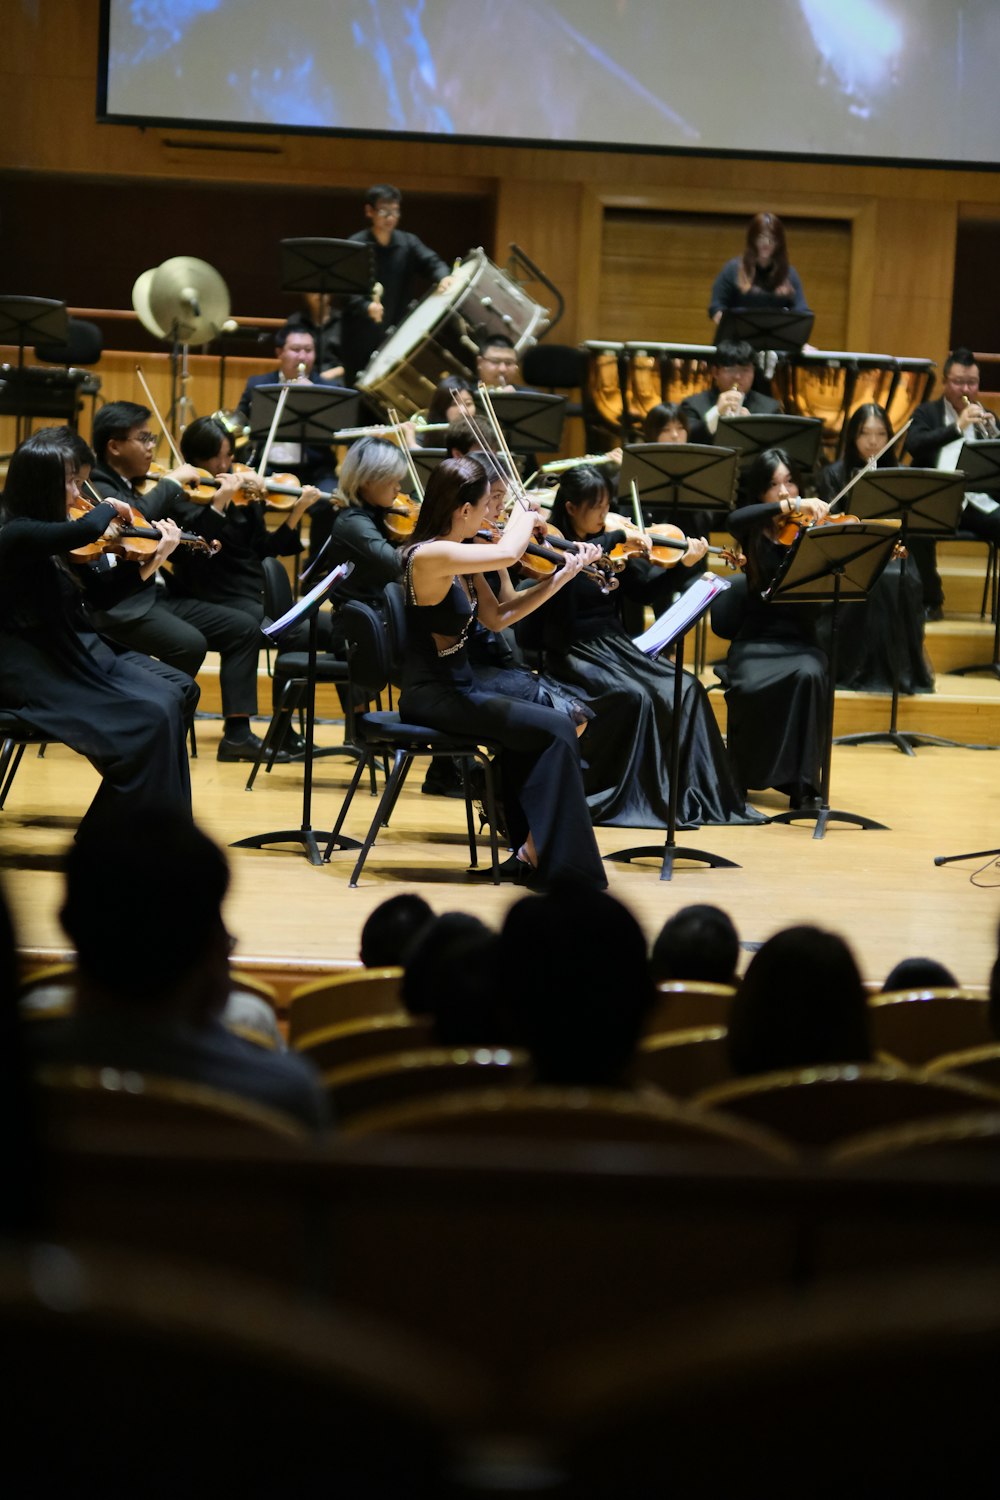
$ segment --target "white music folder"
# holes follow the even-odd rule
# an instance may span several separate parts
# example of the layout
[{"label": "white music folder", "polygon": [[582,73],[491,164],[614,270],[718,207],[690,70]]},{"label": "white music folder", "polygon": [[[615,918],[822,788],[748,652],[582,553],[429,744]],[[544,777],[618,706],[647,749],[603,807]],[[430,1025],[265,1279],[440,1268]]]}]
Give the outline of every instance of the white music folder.
[{"label": "white music folder", "polygon": [[288,627],[307,616],[314,605],[318,608],[328,593],[354,570],[354,562],[345,562],[338,565],[306,594],[299,598],[287,612],[278,619],[261,628],[271,641],[276,642]]},{"label": "white music folder", "polygon": [[634,639],[634,644],[649,657],[656,657],[676,639],[688,630],[710,606],[714,598],[731,586],[729,581],[714,573],[708,572],[694,582],[675,602],[671,607],[655,620],[653,625],[644,633]]}]

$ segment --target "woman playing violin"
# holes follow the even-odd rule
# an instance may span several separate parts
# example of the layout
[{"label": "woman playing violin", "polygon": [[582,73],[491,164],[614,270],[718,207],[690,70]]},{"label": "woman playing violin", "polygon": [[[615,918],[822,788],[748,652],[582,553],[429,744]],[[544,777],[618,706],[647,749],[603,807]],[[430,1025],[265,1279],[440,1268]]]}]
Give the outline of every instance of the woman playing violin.
[{"label": "woman playing violin", "polygon": [[[595,823],[648,828],[667,827],[669,794],[668,773],[673,716],[674,666],[664,658],[650,659],[632,642],[616,614],[615,599],[575,578],[540,620],[533,641],[544,650],[544,673],[575,695],[595,715],[586,732],[584,780],[591,817]],[[737,786],[707,697],[697,678],[684,673],[680,727],[682,784],[679,790],[678,817],[682,826],[759,821]],[[568,539],[609,545],[616,537],[606,529],[610,500],[607,482],[598,469],[584,465],[568,472],[560,483],[549,519]],[[626,564],[620,588],[642,599],[650,587],[651,566],[642,559],[649,540],[637,542],[639,556]],[[690,539],[681,563],[692,566],[706,554],[707,542]]]},{"label": "woman playing violin", "polygon": [[[337,495],[343,507],[336,512],[325,558],[330,567],[350,561],[355,569],[337,593],[343,602],[353,598],[384,612],[384,587],[402,577],[403,562],[397,544],[404,530],[412,531],[413,517],[406,514],[412,507],[398,500],[408,465],[398,444],[376,435],[355,441],[340,465]],[[400,522],[399,533],[394,537],[389,526],[396,521]],[[334,621],[334,641],[340,638]]]},{"label": "woman playing violin", "polygon": [[[900,572],[904,559],[893,559],[877,578],[866,599],[840,611],[837,638],[838,686],[860,691],[891,693],[897,650],[899,654],[899,690],[907,694],[933,691],[934,677],[924,651],[924,605],[920,572],[911,558],[907,562],[900,599]],[[822,469],[817,481],[818,496],[829,502],[888,444],[893,432],[886,410],[876,403],[862,403],[851,416],[846,427],[844,458]],[[850,492],[831,507],[835,515],[850,509]],[[877,461],[879,467],[892,467],[897,462],[890,450]]]},{"label": "woman playing violin", "polygon": [[[11,459],[0,514],[0,700],[38,731],[53,735],[86,757],[104,778],[86,817],[121,799],[130,798],[140,827],[143,805],[168,801],[190,814],[190,784],[185,739],[185,696],[180,685],[136,664],[132,653],[119,654],[94,635],[83,613],[74,577],[57,559],[74,547],[98,539],[113,523],[130,521],[127,504],[112,497],[74,521],[66,518],[80,500],[74,451],[62,432],[42,429],[23,442]],[[114,587],[113,569],[105,587]]]},{"label": "woman playing violin", "polygon": [[513,877],[546,882],[564,874],[601,889],[607,884],[586,811],[575,729],[566,714],[485,689],[468,657],[466,642],[477,616],[488,629],[498,630],[513,624],[566,589],[581,566],[596,559],[598,549],[585,546],[547,581],[499,602],[484,576],[519,559],[530,540],[534,524],[530,512],[518,505],[497,543],[475,541],[489,506],[489,480],[483,465],[469,458],[445,459],[431,476],[412,541],[406,548],[405,588],[408,638],[400,707],[403,717],[460,735],[480,734],[501,744],[502,795],[516,857],[509,867]]},{"label": "woman playing violin", "polygon": [[811,803],[819,794],[823,756],[827,737],[826,692],[827,658],[816,642],[816,624],[820,606],[771,604],[762,597],[784,563],[790,544],[781,539],[792,517],[800,516],[806,524],[825,521],[829,508],[825,502],[800,498],[798,485],[787,453],[773,448],[756,457],[746,476],[746,492],[754,501],[729,514],[729,527],[746,554],[745,577],[718,598],[712,609],[713,629],[731,642],[724,669],[718,671],[726,687],[729,753],[740,785],[754,789],[773,787],[788,794],[793,807]]},{"label": "woman playing violin", "polygon": [[[220,682],[225,728],[216,756],[223,761],[256,760],[261,741],[250,731],[250,718],[257,713],[257,673],[261,643],[259,624],[244,611],[227,604],[200,598],[173,598],[154,581],[155,568],[141,570],[127,563],[133,586],[113,608],[107,608],[94,590],[93,570],[86,570],[82,578],[91,617],[99,630],[120,643],[155,656],[191,676],[196,676],[208,650],[220,652]],[[92,480],[98,492],[127,500],[159,527],[167,528],[184,501],[183,485],[198,481],[198,471],[188,463],[177,468],[148,494],[137,497],[136,484],[148,473],[153,437],[144,429],[150,409],[131,402],[114,402],[100,409],[94,419],[93,439],[98,461]],[[205,516],[193,517],[184,509],[185,519],[202,525]],[[210,568],[220,559],[212,558],[205,563]]]}]

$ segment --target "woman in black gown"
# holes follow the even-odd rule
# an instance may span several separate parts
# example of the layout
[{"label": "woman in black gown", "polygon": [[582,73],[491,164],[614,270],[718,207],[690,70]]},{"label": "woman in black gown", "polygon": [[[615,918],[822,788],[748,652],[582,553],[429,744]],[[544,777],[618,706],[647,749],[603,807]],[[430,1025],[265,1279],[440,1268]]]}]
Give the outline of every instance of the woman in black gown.
[{"label": "woman in black gown", "polygon": [[[912,560],[893,559],[877,578],[865,602],[853,603],[840,611],[837,635],[837,686],[861,691],[891,693],[898,641],[899,649],[899,691],[909,694],[934,691],[933,675],[924,652],[924,611],[921,578]],[[843,458],[821,470],[817,483],[817,496],[831,505],[832,515],[851,512],[850,492],[833,504],[839,493],[889,441],[893,433],[886,410],[876,403],[864,403],[856,409],[848,421]],[[880,467],[893,467],[896,461],[889,451],[878,462]]]},{"label": "woman in black gown", "polygon": [[[594,823],[626,827],[655,828],[668,826],[670,746],[673,727],[674,667],[665,657],[649,658],[633,643],[618,618],[615,595],[605,595],[585,579],[574,579],[537,621],[546,675],[573,693],[594,714],[581,745],[588,805]],[[693,827],[705,823],[742,823],[763,821],[747,804],[734,777],[706,693],[696,678],[685,672],[682,688],[678,826]],[[606,480],[596,468],[584,464],[563,476],[549,518],[567,539],[611,545],[616,533],[605,530],[610,498]],[[642,601],[663,574],[638,557],[626,563],[619,590]],[[692,565],[705,555],[707,543],[692,539],[682,562]]]},{"label": "woman in black gown", "polygon": [[714,631],[732,642],[720,675],[726,686],[729,754],[739,783],[752,789],[774,788],[788,793],[793,807],[808,805],[818,797],[827,732],[826,691],[828,659],[816,643],[816,622],[820,605],[768,603],[762,596],[781,569],[790,548],[777,540],[781,522],[793,509],[815,521],[823,521],[829,509],[823,501],[801,499],[787,453],[775,448],[760,454],[747,472],[746,487],[754,502],[730,513],[729,528],[746,555],[745,577],[717,599],[711,612]]},{"label": "woman in black gown", "polygon": [[[130,661],[131,653],[119,655],[95,635],[80,611],[81,594],[60,555],[99,539],[113,523],[130,518],[126,504],[109,498],[77,520],[68,519],[69,506],[79,503],[73,449],[59,433],[44,429],[30,436],[12,457],[2,499],[0,534],[0,704],[18,714],[30,727],[56,737],[86,757],[104,778],[84,821],[127,797],[141,827],[142,806],[169,802],[190,815],[190,785],[181,688]],[[129,569],[109,570],[109,591],[118,572],[130,588]]]},{"label": "woman in black gown", "polygon": [[457,734],[478,734],[501,745],[502,794],[515,855],[506,868],[513,877],[544,883],[565,875],[603,889],[606,879],[586,810],[575,728],[566,714],[483,687],[469,658],[465,642],[478,616],[489,629],[500,630],[538,608],[574,579],[580,565],[597,557],[597,549],[583,548],[546,582],[500,603],[483,576],[518,560],[532,536],[532,513],[517,506],[498,543],[474,541],[490,505],[487,471],[475,459],[446,459],[432,474],[406,556],[407,646],[399,708],[405,719]]}]

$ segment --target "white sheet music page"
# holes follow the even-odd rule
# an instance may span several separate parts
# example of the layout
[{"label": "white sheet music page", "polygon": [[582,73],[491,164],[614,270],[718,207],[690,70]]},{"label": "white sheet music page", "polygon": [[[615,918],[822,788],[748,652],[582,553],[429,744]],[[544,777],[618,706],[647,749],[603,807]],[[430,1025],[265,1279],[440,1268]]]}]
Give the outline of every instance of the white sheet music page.
[{"label": "white sheet music page", "polygon": [[693,583],[665,613],[661,615],[647,631],[634,639],[634,644],[647,655],[655,657],[688,629],[708,608],[717,595],[731,586],[729,582],[718,574],[708,572]]},{"label": "white sheet music page", "polygon": [[321,601],[334,586],[348,576],[355,566],[351,561],[338,565],[329,573],[312,589],[298,600],[283,616],[267,625],[262,627],[264,633],[273,641],[277,640],[287,627],[306,615],[310,608],[317,600]]}]

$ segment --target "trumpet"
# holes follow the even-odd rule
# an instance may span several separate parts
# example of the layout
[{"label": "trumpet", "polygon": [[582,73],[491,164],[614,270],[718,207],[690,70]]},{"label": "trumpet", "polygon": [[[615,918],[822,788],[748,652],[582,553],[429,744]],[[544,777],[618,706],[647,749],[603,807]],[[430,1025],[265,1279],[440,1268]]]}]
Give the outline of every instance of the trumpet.
[{"label": "trumpet", "polygon": [[963,395],[963,401],[966,409],[970,406],[977,406],[982,414],[980,418],[976,419],[972,424],[977,437],[988,439],[994,439],[1000,436],[1000,425],[996,415],[979,401],[972,402],[967,395]]}]

